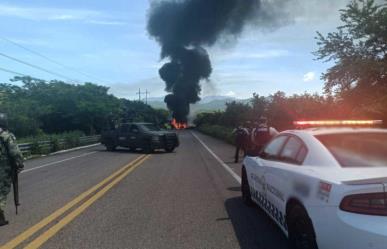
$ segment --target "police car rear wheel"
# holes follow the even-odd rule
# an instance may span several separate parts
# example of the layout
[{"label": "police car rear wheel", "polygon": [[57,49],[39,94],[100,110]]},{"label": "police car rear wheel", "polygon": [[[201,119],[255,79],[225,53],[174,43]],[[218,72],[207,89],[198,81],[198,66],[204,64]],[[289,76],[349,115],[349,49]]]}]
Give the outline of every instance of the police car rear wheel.
[{"label": "police car rear wheel", "polygon": [[241,189],[242,195],[242,199],[245,204],[245,205],[249,206],[253,206],[253,203],[251,197],[250,188],[248,182],[246,171],[243,167],[242,172]]},{"label": "police car rear wheel", "polygon": [[319,249],[316,242],[315,235],[312,223],[304,208],[298,205],[294,205],[296,206],[292,207],[288,215],[289,238],[290,244],[292,249]]}]

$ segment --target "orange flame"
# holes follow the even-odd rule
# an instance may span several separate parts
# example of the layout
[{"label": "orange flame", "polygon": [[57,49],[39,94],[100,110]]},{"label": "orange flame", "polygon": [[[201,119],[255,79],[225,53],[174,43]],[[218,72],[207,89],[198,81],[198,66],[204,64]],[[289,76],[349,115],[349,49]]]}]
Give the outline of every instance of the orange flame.
[{"label": "orange flame", "polygon": [[181,123],[176,121],[176,119],[172,119],[171,124],[174,128],[179,130],[181,129],[185,129],[189,126],[185,123]]}]

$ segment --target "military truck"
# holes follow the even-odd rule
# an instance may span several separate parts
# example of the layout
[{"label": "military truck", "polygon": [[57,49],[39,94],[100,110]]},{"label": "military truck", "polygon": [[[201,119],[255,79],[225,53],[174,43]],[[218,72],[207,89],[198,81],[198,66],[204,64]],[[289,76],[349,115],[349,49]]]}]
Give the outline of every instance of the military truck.
[{"label": "military truck", "polygon": [[123,147],[128,148],[133,151],[138,149],[142,149],[146,153],[150,153],[158,149],[162,149],[169,153],[174,151],[175,148],[179,146],[179,142],[177,134],[173,132],[162,130],[155,125],[151,123],[124,123],[117,128],[103,132],[101,138],[101,143],[106,146],[107,151],[114,151],[118,147]]}]

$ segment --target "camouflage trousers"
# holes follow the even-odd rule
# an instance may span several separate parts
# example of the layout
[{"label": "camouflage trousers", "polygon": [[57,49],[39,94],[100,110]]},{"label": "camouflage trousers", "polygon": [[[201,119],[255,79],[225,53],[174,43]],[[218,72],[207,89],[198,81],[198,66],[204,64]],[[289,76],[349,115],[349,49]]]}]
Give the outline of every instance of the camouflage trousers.
[{"label": "camouflage trousers", "polygon": [[7,173],[3,170],[0,167],[0,211],[4,211],[6,204],[7,196],[9,193],[11,189],[11,179]]}]

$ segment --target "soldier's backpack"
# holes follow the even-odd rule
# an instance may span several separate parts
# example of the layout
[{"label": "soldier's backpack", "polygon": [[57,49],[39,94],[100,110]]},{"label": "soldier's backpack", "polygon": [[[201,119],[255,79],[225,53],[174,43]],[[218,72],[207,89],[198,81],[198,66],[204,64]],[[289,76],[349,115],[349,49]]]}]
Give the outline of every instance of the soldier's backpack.
[{"label": "soldier's backpack", "polygon": [[235,136],[235,140],[237,145],[239,146],[243,146],[248,136],[248,134],[246,130],[242,128],[238,128],[236,131]]},{"label": "soldier's backpack", "polygon": [[270,133],[270,127],[261,127],[263,128],[258,128],[254,130],[253,137],[253,143],[257,146],[261,148],[267,144],[271,139],[272,137]]}]

